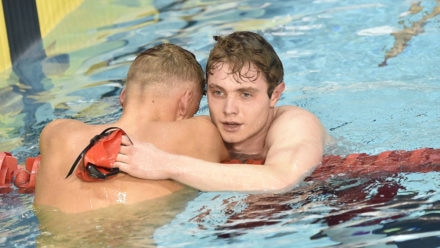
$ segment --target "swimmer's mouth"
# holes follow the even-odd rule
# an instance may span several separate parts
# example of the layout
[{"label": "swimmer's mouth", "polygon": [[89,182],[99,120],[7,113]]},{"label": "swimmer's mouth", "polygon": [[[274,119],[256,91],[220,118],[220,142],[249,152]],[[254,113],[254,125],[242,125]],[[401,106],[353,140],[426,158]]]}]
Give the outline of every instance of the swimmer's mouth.
[{"label": "swimmer's mouth", "polygon": [[225,131],[234,132],[232,131],[237,131],[241,126],[241,124],[236,122],[222,122],[222,126]]}]

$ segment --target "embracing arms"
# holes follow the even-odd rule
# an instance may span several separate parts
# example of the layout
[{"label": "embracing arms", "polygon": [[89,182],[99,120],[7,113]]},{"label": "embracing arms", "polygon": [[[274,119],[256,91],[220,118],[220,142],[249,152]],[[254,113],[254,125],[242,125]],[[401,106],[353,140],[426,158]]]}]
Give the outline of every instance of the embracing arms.
[{"label": "embracing arms", "polygon": [[286,191],[301,182],[321,161],[327,137],[326,132],[317,118],[312,114],[304,110],[298,109],[294,111],[287,111],[275,119],[267,133],[266,144],[267,150],[265,164],[261,166],[244,164],[225,164],[209,162],[194,158],[166,153],[147,143],[123,146],[115,164],[119,168],[133,176],[146,179],[172,179],[203,191],[234,191],[261,192],[265,191],[276,192]]}]

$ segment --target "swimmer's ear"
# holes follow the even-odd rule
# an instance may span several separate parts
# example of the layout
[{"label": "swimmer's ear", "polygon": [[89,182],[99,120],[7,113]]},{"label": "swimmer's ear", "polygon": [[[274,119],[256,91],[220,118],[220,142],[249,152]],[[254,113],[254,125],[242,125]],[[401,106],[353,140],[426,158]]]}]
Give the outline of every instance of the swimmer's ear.
[{"label": "swimmer's ear", "polygon": [[284,91],[285,87],[285,83],[283,82],[282,82],[276,86],[273,91],[271,97],[270,102],[270,106],[273,107],[274,107],[280,98],[283,91]]},{"label": "swimmer's ear", "polygon": [[122,106],[124,106],[124,104],[126,93],[126,88],[123,88],[121,92],[119,98],[121,107]]},{"label": "swimmer's ear", "polygon": [[192,91],[188,89],[187,89],[183,95],[179,98],[178,106],[176,115],[176,119],[179,120],[185,119],[190,117],[189,112],[189,107],[192,97]]}]

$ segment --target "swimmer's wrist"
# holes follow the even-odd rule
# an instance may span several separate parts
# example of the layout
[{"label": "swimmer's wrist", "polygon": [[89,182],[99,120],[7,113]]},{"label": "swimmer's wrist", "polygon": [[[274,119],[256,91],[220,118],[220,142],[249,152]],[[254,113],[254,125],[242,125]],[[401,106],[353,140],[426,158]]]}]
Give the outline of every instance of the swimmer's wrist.
[{"label": "swimmer's wrist", "polygon": [[188,170],[184,169],[186,168],[185,163],[186,157],[182,155],[171,154],[171,156],[167,156],[167,160],[165,168],[164,167],[166,176],[167,174],[168,179],[177,180],[179,180],[182,176],[183,178],[185,174]]},{"label": "swimmer's wrist", "polygon": [[180,171],[179,160],[180,160],[182,156],[174,154],[167,154],[164,158],[164,162],[162,166],[162,170],[166,178],[166,179],[170,179],[175,180],[182,172]]}]

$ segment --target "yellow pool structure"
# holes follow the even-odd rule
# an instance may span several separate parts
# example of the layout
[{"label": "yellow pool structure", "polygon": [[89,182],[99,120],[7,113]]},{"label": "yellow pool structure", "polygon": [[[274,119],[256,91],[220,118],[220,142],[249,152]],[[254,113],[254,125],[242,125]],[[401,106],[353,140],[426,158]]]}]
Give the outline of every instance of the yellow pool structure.
[{"label": "yellow pool structure", "polygon": [[[26,15],[37,15],[39,23],[40,32],[42,37],[46,36],[66,15],[76,9],[84,0],[66,0],[50,1],[50,2],[42,0],[27,0],[25,1],[19,1],[21,11]],[[15,41],[8,39],[7,25],[5,20],[5,11],[9,11],[3,6],[3,0],[0,4],[0,71],[10,68],[12,63],[10,53],[10,43]],[[35,11],[31,6],[36,6],[37,13],[31,13]],[[14,29],[14,23],[9,23],[8,25],[12,25],[11,28]]]}]

